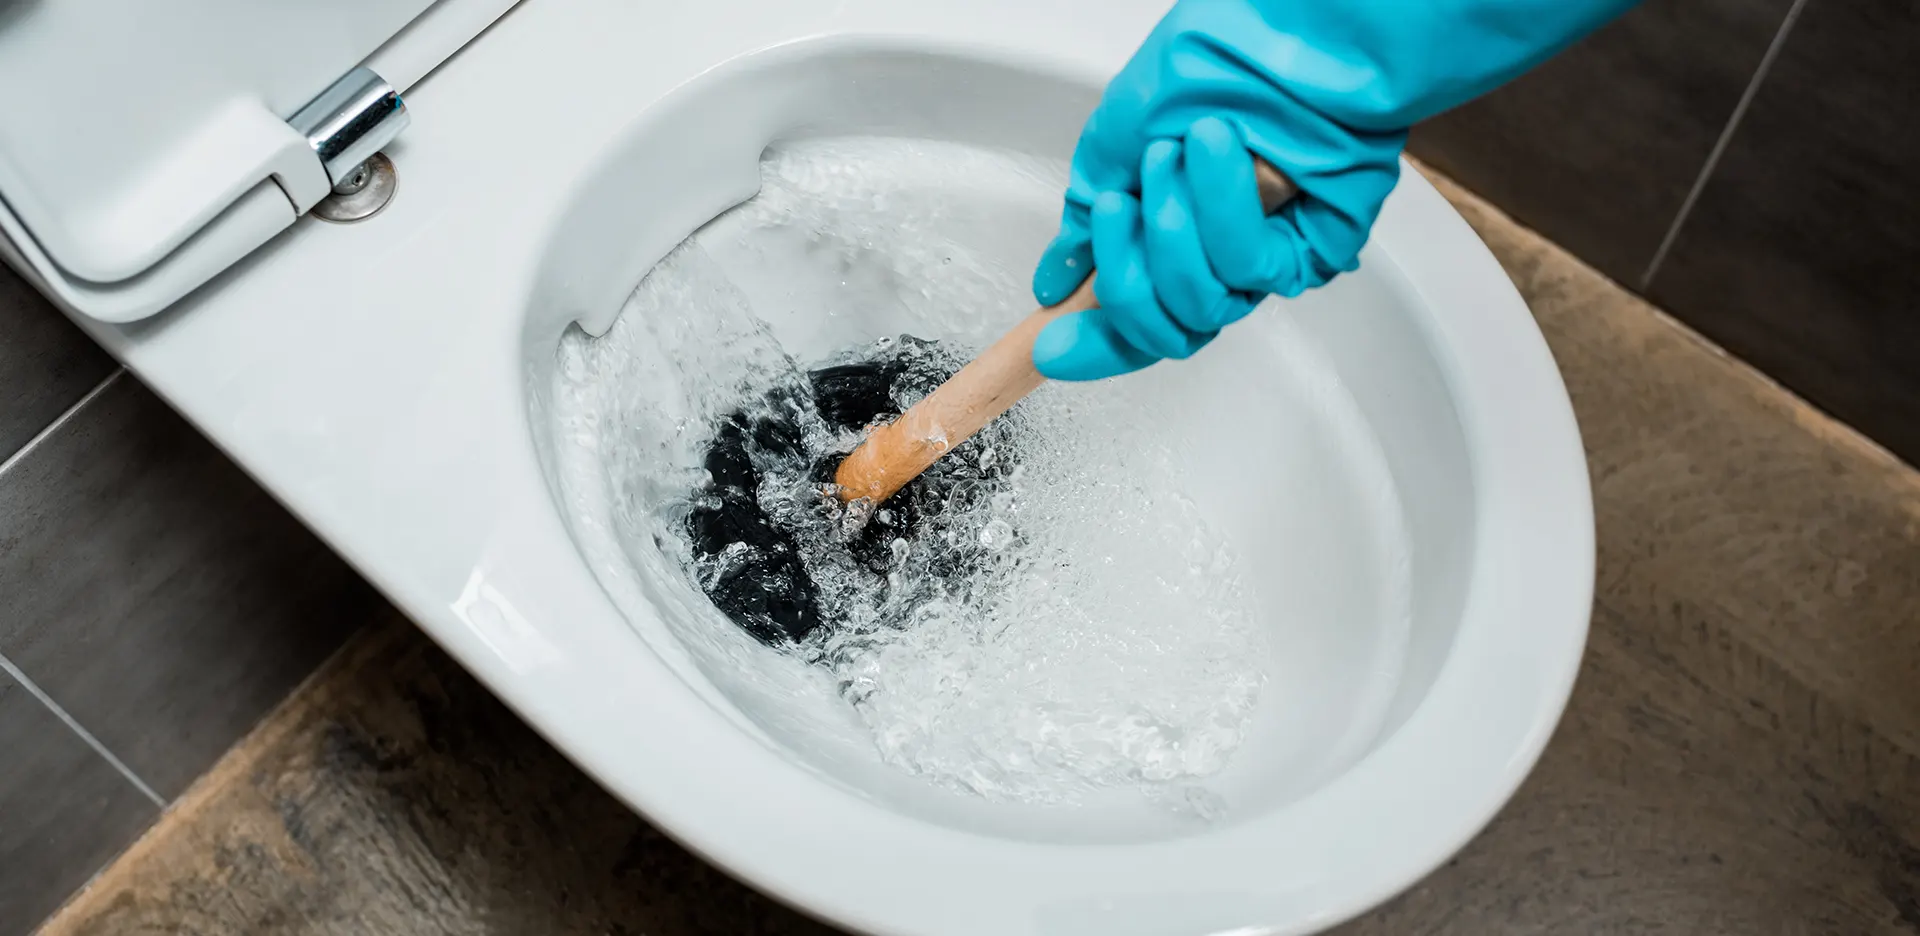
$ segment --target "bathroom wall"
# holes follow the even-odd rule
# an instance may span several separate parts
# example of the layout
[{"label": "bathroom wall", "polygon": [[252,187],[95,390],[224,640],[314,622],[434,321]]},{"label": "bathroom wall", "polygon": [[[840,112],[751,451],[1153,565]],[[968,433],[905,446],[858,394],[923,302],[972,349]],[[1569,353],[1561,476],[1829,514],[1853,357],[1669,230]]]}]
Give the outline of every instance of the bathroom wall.
[{"label": "bathroom wall", "polygon": [[371,589],[218,451],[5,267],[0,265],[0,936],[25,934],[143,831],[164,807],[381,606]]},{"label": "bathroom wall", "polygon": [[1516,83],[1415,130],[1412,153],[1481,194],[1813,402],[1914,463],[1920,463],[1920,225],[1920,75],[1912,60],[1920,45],[1920,6],[1909,0],[1646,0],[1623,18]]}]

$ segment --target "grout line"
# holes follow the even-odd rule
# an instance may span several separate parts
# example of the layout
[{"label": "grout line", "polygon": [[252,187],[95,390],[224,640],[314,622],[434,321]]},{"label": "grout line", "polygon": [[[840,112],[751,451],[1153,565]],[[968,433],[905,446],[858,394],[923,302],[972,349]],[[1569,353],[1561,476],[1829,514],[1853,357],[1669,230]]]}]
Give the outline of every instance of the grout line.
[{"label": "grout line", "polygon": [[4,654],[0,654],[0,671],[11,677],[50,710],[69,728],[123,776],[130,783],[162,810],[166,808],[167,802],[11,661]]},{"label": "grout line", "polygon": [[[9,659],[0,653],[0,670],[23,687],[138,790],[162,810],[167,806],[166,801]],[[59,430],[126,372],[124,367],[118,367],[0,464],[0,475],[3,475]]]},{"label": "grout line", "polygon": [[1656,252],[1640,278],[1638,292],[1647,295],[1652,282],[1676,241],[1680,231],[1686,222],[1732,140],[1808,0],[1794,0],[1714,145]]},{"label": "grout line", "polygon": [[59,430],[117,379],[127,372],[122,366],[117,368],[26,442],[15,452],[0,463],[0,475],[3,475]]}]

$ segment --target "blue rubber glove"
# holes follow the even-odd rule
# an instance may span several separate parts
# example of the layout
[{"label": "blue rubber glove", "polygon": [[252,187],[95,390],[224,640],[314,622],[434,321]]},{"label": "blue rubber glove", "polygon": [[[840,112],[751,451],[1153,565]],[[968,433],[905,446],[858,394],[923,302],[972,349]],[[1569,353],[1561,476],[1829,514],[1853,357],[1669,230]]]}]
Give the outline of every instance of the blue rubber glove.
[{"label": "blue rubber glove", "polygon": [[[1064,316],[1045,328],[1035,343],[1034,364],[1048,378],[1087,381],[1137,370],[1163,358],[1187,358],[1270,294],[1292,297],[1357,267],[1358,255],[1398,175],[1400,156],[1411,124],[1491,90],[1539,63],[1632,6],[1635,0],[1179,0],[1104,92],[1076,145],[1061,231],[1042,257],[1033,279],[1034,296],[1044,306],[1064,300],[1096,266],[1096,309]],[[1302,193],[1270,219],[1258,206],[1251,153],[1259,154],[1293,180]]]}]

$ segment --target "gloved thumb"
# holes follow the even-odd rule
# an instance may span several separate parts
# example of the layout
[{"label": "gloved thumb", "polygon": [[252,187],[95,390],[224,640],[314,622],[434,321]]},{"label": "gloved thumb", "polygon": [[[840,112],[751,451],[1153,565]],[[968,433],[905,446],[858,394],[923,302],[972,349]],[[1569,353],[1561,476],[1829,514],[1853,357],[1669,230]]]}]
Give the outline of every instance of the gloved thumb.
[{"label": "gloved thumb", "polygon": [[1033,274],[1033,294],[1038,303],[1043,306],[1051,306],[1063,301],[1077,289],[1093,271],[1094,265],[1090,233],[1086,231],[1086,225],[1067,221],[1062,224],[1061,231],[1043,252]]},{"label": "gloved thumb", "polygon": [[1157,358],[1139,350],[1125,341],[1106,319],[1103,309],[1094,308],[1064,315],[1047,324],[1036,338],[1033,349],[1033,363],[1043,376],[1053,380],[1074,381],[1098,380],[1138,370],[1156,362]]}]

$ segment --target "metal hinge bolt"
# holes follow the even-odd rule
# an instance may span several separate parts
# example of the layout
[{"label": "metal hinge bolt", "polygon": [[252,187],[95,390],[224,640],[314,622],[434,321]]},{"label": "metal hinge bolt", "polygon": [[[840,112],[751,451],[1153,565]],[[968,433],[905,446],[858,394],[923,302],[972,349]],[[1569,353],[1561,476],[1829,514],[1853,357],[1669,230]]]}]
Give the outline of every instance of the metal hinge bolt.
[{"label": "metal hinge bolt", "polygon": [[369,68],[356,66],[287,121],[308,140],[327,175],[333,194],[313,208],[315,214],[328,220],[349,221],[371,216],[390,200],[395,189],[392,162],[379,153],[411,122],[405,103],[391,85]]}]

